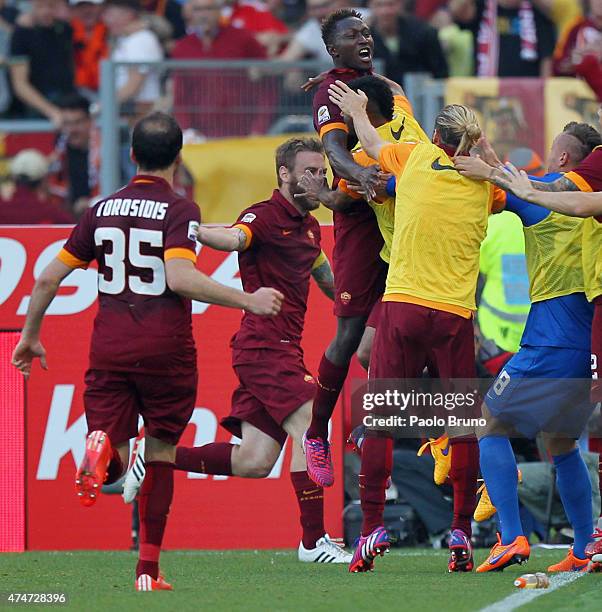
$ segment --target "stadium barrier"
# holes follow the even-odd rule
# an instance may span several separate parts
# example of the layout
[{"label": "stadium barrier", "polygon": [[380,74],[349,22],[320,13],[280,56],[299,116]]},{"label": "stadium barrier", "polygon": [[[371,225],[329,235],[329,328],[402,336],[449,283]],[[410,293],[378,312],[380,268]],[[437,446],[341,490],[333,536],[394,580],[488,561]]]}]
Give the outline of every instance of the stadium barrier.
[{"label": "stadium barrier", "polygon": [[[133,65],[154,73],[160,80],[161,94],[152,107],[172,112],[180,121],[185,131],[184,159],[190,176],[185,177],[200,204],[207,222],[230,223],[249,202],[267,197],[273,184],[273,148],[292,133],[313,132],[311,113],[312,93],[301,92],[300,85],[308,76],[317,74],[328,67],[318,62],[288,62],[245,60],[174,60],[145,64],[117,63],[107,59],[102,66],[99,114],[92,141],[101,148],[93,154],[102,160],[99,168],[101,193],[109,193],[119,187],[134,170],[129,160],[129,131],[134,120],[149,108],[118,104],[115,94],[115,75],[119,70]],[[530,151],[545,160],[554,135],[569,121],[585,121],[597,127],[597,101],[585,82],[574,79],[497,79],[455,78],[436,80],[424,74],[407,74],[403,84],[418,119],[428,133],[432,131],[436,115],[445,103],[462,103],[475,107],[485,132],[503,159],[518,149],[528,156]],[[0,170],[7,169],[1,158],[13,155],[20,147],[37,146],[46,152],[52,141],[52,127],[48,122],[32,120],[0,120]],[[322,223],[330,220],[329,213],[322,211],[317,216]]]},{"label": "stadium barrier", "polygon": [[[89,340],[96,308],[96,269],[74,271],[61,288],[45,319],[42,339],[48,353],[48,372],[35,365],[25,390],[25,409],[23,413],[23,383],[8,361],[18,335],[0,333],[1,378],[0,449],[0,552],[24,550],[87,549],[129,549],[132,511],[117,495],[102,496],[94,507],[83,509],[74,493],[74,472],[83,455],[86,427],[82,404],[83,380],[88,361]],[[289,477],[290,442],[268,479],[259,480],[177,473],[175,491],[165,542],[167,548],[231,549],[297,547],[300,536],[298,510]],[[196,409],[181,442],[188,446],[233,439],[219,424],[219,419],[229,413],[231,395],[237,383],[231,367],[229,340],[238,327],[240,312],[195,302],[193,312],[193,329],[198,348],[199,384]],[[57,252],[70,232],[70,226],[1,227],[0,232],[0,330],[21,330],[34,280]],[[312,283],[304,342],[307,369],[315,372],[327,340],[334,334],[335,323],[331,304]],[[326,526],[332,537],[342,537],[343,483],[342,451],[344,444],[341,409],[338,409],[333,424],[335,471],[341,476],[325,496]],[[240,287],[236,253],[223,253],[203,248],[199,268],[224,284]],[[332,227],[323,228],[324,249],[330,254],[333,242]]]},{"label": "stadium barrier", "polygon": [[119,105],[116,97],[115,76],[119,71],[132,66],[149,71],[161,84],[161,98],[154,103],[155,108],[172,112],[183,128],[187,142],[202,142],[208,139],[238,137],[253,135],[312,131],[311,108],[312,93],[304,93],[300,87],[306,80],[328,68],[324,63],[311,61],[295,62],[244,60],[169,60],[145,64],[118,62],[109,59],[102,62],[100,96],[101,157],[104,161],[101,170],[101,193],[110,193],[116,189],[127,172],[127,147],[129,129],[137,117],[149,109],[135,104]]}]

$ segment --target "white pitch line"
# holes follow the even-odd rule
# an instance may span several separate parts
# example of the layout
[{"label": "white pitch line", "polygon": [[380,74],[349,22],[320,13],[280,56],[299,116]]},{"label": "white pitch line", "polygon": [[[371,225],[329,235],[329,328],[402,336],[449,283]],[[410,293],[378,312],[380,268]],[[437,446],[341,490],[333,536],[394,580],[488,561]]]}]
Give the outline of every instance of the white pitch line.
[{"label": "white pitch line", "polygon": [[481,609],[480,612],[510,612],[519,608],[539,597],[550,593],[569,584],[586,575],[585,573],[569,572],[563,572],[553,576],[550,580],[550,586],[546,589],[522,589],[495,603]]}]

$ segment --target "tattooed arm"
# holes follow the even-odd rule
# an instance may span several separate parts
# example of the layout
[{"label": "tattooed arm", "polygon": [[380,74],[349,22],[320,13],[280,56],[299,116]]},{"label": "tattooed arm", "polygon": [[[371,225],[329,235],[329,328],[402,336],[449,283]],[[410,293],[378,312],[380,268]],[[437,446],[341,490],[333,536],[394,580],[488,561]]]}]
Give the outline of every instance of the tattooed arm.
[{"label": "tattooed arm", "polygon": [[312,275],[319,288],[329,299],[334,300],[334,278],[330,263],[325,254],[322,251],[316,260],[312,269]]},{"label": "tattooed arm", "polygon": [[237,227],[205,227],[201,226],[198,231],[197,241],[202,244],[208,246],[217,250],[230,252],[235,251],[243,251],[247,246],[248,237],[243,230]]},{"label": "tattooed arm", "polygon": [[[504,189],[507,189],[506,183],[507,175],[504,167],[495,167],[491,166],[478,157],[459,156],[454,159],[455,165],[460,174],[478,180],[487,180]],[[531,185],[535,190],[553,192],[581,191],[575,183],[565,176],[562,176],[551,182],[542,182],[534,180],[530,181]]]},{"label": "tattooed arm", "polygon": [[530,180],[531,184],[535,189],[540,191],[557,192],[580,191],[579,187],[575,183],[565,176],[562,176],[554,181],[548,183]]},{"label": "tattooed arm", "polygon": [[499,186],[512,192],[521,199],[533,202],[545,208],[565,215],[577,217],[588,217],[602,214],[602,193],[598,192],[594,193],[572,193],[559,191],[553,192],[539,189],[528,178],[524,171],[519,171],[510,163]]}]

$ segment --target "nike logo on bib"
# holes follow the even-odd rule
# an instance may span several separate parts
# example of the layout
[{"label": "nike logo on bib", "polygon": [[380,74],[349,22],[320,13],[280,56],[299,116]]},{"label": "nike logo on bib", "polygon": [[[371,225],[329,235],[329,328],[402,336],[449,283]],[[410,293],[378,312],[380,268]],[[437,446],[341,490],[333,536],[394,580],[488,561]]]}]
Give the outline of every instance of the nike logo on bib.
[{"label": "nike logo on bib", "polygon": [[441,157],[438,157],[431,165],[432,169],[437,171],[444,170],[456,170],[455,166],[451,165],[441,165],[440,162]]},{"label": "nike logo on bib", "polygon": [[393,137],[396,141],[399,141],[401,136],[405,128],[405,115],[402,122],[402,123],[399,129],[395,131],[391,126],[391,133]]}]

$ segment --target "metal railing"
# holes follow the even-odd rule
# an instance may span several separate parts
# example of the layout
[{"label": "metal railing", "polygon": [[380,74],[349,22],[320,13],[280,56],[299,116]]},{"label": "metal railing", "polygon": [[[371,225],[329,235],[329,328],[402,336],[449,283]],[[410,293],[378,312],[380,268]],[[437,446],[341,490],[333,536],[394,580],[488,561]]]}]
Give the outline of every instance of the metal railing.
[{"label": "metal railing", "polygon": [[[119,69],[134,67],[146,71],[161,82],[161,97],[154,105],[173,113],[187,135],[193,134],[196,140],[208,138],[231,137],[289,132],[312,131],[312,105],[313,91],[305,94],[300,86],[307,78],[328,69],[332,66],[316,61],[291,62],[256,60],[170,60],[153,63],[130,63],[105,60],[101,67],[100,105],[101,153],[102,161],[100,179],[102,193],[109,193],[118,187],[123,176],[122,167],[129,140],[128,128],[136,116],[136,104],[118,106],[116,84]],[[382,62],[378,62],[375,69],[382,69]]]},{"label": "metal railing", "polygon": [[162,97],[154,105],[171,111],[186,131],[194,133],[197,139],[244,136],[252,134],[270,133],[277,124],[286,125],[285,117],[292,117],[305,118],[306,129],[311,129],[311,93],[305,94],[299,86],[309,77],[329,68],[320,62],[272,62],[252,60],[171,60],[154,63],[119,63],[106,59],[101,67],[100,107],[101,149],[101,193],[109,193],[118,187],[122,173],[120,166],[125,153],[115,154],[128,145],[128,128],[136,114],[136,104],[119,107],[117,99],[116,79],[119,69],[132,67],[154,73],[153,78],[158,78],[162,86]]}]

